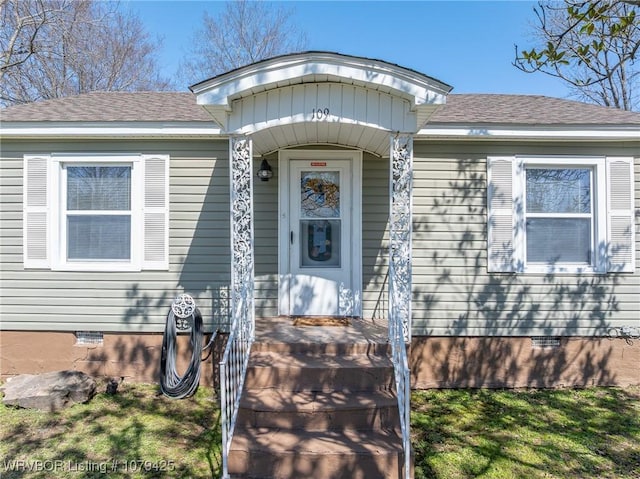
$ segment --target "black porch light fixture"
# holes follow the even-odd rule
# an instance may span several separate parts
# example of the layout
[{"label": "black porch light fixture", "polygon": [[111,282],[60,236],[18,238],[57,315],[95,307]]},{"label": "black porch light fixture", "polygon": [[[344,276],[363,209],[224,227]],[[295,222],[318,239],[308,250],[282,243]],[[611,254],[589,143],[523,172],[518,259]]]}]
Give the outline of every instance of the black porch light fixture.
[{"label": "black porch light fixture", "polygon": [[262,181],[267,181],[274,176],[273,175],[272,169],[268,162],[265,158],[263,158],[259,169],[257,172],[256,176]]}]

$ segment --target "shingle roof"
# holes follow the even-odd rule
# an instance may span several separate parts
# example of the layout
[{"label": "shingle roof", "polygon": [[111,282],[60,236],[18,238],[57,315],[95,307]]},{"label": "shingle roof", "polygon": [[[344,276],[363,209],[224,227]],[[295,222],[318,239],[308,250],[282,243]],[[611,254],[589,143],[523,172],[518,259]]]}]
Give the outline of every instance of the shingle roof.
[{"label": "shingle roof", "polygon": [[[197,105],[193,94],[188,92],[95,92],[76,96],[14,106],[0,110],[0,120],[6,122],[213,122],[202,106]],[[640,125],[640,113],[631,112],[573,101],[542,96],[487,94],[450,94],[447,98],[447,103],[439,108],[430,120],[428,124],[452,124],[463,125],[486,124],[521,125]]]},{"label": "shingle roof", "polygon": [[6,122],[52,121],[59,122],[179,122],[213,122],[210,116],[201,106],[197,105],[195,96],[189,92],[93,92],[76,96],[17,105],[0,110],[0,120]]},{"label": "shingle roof", "polygon": [[640,113],[632,112],[574,101],[550,97],[529,95],[483,94],[449,94],[446,102],[429,120],[430,124],[446,123],[463,124],[475,124],[554,125],[640,125]]}]

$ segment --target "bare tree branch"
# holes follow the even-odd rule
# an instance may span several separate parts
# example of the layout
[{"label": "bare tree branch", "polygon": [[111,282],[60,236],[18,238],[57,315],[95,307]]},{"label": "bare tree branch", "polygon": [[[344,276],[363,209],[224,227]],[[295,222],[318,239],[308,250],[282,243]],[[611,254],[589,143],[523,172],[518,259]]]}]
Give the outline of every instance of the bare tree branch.
[{"label": "bare tree branch", "polygon": [[217,16],[212,16],[205,12],[202,28],[196,32],[191,42],[192,48],[181,66],[181,74],[186,83],[194,83],[248,64],[278,55],[304,50],[307,38],[290,22],[292,11],[270,3],[243,0],[226,3],[223,12]]},{"label": "bare tree branch", "polygon": [[0,43],[2,50],[0,103],[7,105],[60,97],[93,91],[123,90],[127,91],[167,89],[171,84],[159,76],[156,55],[159,42],[150,38],[140,19],[122,10],[117,2],[102,2],[95,0],[1,0],[1,14],[3,22],[0,32]]}]

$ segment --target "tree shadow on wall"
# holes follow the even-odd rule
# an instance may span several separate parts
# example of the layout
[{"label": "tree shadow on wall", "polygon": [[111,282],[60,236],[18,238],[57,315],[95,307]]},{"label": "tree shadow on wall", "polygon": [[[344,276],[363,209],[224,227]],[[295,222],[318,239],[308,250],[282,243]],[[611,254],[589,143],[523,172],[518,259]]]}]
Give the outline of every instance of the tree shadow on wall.
[{"label": "tree shadow on wall", "polygon": [[[430,198],[427,216],[414,218],[414,242],[426,245],[426,265],[421,273],[428,278],[414,286],[414,317],[421,317],[424,338],[414,344],[412,351],[412,381],[418,387],[493,387],[577,385],[581,386],[615,384],[617,379],[614,363],[616,340],[610,338],[611,321],[621,309],[618,288],[627,278],[620,274],[589,275],[585,274],[566,275],[553,272],[536,275],[531,274],[487,273],[486,161],[477,157],[457,161],[455,179],[435,180],[434,191],[447,192]],[[557,338],[557,344],[532,347],[531,335]],[[569,337],[588,335],[597,339],[591,342]],[[423,374],[434,379],[426,384],[420,379]],[[522,341],[511,341],[503,336],[521,337]],[[430,250],[432,244],[447,246]],[[445,333],[447,338],[436,337]]]},{"label": "tree shadow on wall", "polygon": [[[170,219],[170,258],[169,272],[146,271],[140,274],[141,280],[127,286],[126,299],[128,305],[123,316],[124,330],[133,334],[106,334],[104,347],[90,350],[87,360],[89,373],[99,376],[134,377],[153,382],[159,381],[162,336],[170,306],[175,296],[183,292],[192,295],[203,317],[206,344],[212,332],[219,329],[225,331],[229,328],[230,243],[229,238],[229,193],[228,162],[204,158],[192,159],[193,167],[173,170],[171,181],[172,193]],[[221,339],[214,344],[214,353],[208,355],[203,376],[206,384],[217,384],[217,361],[222,344]],[[180,337],[177,360],[179,369],[190,360],[192,352],[185,338]],[[202,170],[210,173],[208,177],[203,177]],[[153,332],[140,334],[140,330]]]}]

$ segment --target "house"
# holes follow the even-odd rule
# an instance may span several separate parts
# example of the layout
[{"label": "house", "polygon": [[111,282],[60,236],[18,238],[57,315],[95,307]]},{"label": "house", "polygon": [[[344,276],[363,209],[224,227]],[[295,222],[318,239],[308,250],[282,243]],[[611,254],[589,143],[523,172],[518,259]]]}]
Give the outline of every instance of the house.
[{"label": "house", "polygon": [[[190,293],[201,311],[207,333],[217,329],[229,334],[221,366],[223,475],[271,472],[280,477],[410,477],[409,387],[542,387],[640,384],[640,273],[637,268],[640,198],[640,114],[542,96],[450,94],[451,87],[424,74],[383,61],[325,52],[308,52],[271,58],[192,85],[190,93],[94,93],[8,108],[2,111],[0,266],[2,270],[0,355],[2,376],[74,368],[93,374],[156,381],[166,314],[177,294]],[[312,359],[252,355],[257,327],[277,327],[297,317],[341,317],[362,323],[387,322],[389,349],[351,349],[349,358],[331,358],[330,391],[310,373]],[[280,414],[266,435],[256,426],[258,412]],[[312,343],[296,344],[289,351],[327,354],[333,336],[319,349]],[[277,383],[260,382],[258,368],[278,369]],[[285,387],[288,400],[271,395],[276,387]]]},{"label": "house", "polygon": [[453,94],[449,85],[421,73],[384,61],[326,52],[306,52],[267,59],[196,84],[190,92],[94,93],[7,108],[1,112],[2,305],[1,376],[73,367],[99,374],[157,381],[157,357],[168,308],[177,293],[190,292],[203,314],[206,330],[228,330],[235,319],[301,316],[342,316],[393,320],[410,346],[409,363],[412,387],[539,387],[640,384],[640,273],[637,268],[640,195],[640,114],[555,98],[515,95]]}]

